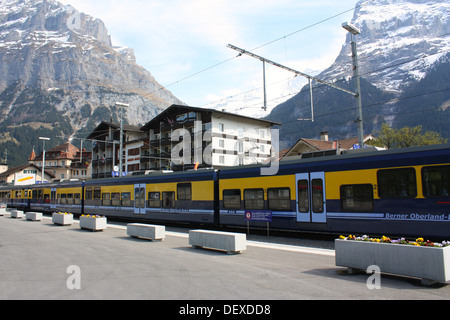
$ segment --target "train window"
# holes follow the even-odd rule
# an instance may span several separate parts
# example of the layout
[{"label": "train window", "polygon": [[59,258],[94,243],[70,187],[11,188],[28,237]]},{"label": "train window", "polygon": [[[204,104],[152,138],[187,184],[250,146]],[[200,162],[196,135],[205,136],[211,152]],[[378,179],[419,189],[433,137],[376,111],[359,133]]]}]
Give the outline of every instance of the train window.
[{"label": "train window", "polygon": [[120,198],[120,193],[116,193],[118,192],[114,193],[111,193],[111,204],[112,206],[116,206],[117,207],[121,205]]},{"label": "train window", "polygon": [[422,173],[423,193],[425,197],[449,197],[450,187],[450,166],[432,166],[422,168]]},{"label": "train window", "polygon": [[129,193],[123,193],[121,194],[122,202],[121,200],[122,207],[130,207],[131,205],[131,193],[127,192]]},{"label": "train window", "polygon": [[175,192],[162,192],[162,204],[163,208],[174,208],[175,206]]},{"label": "train window", "polygon": [[[80,193],[76,193],[75,195],[74,193],[74,204],[76,205],[80,205],[81,203],[81,195]],[[48,197],[49,199],[49,195],[45,195],[47,199]]]},{"label": "train window", "polygon": [[264,190],[262,189],[247,189],[245,190],[244,191],[244,203],[245,209],[250,210],[260,210],[264,209]]},{"label": "train window", "polygon": [[415,198],[417,195],[417,190],[415,168],[405,168],[403,169],[395,169],[379,170],[377,174],[378,186],[378,193],[380,198]]},{"label": "train window", "polygon": [[307,180],[299,180],[298,183],[298,189],[297,187],[298,193],[297,197],[298,205],[298,211],[301,213],[309,213],[309,181]]},{"label": "train window", "polygon": [[73,204],[73,194],[67,194],[67,199],[66,197],[67,201],[67,204]]},{"label": "train window", "polygon": [[226,209],[234,210],[242,208],[241,207],[241,191],[238,189],[234,189],[230,190],[224,190],[223,193],[223,207]]},{"label": "train window", "polygon": [[145,208],[145,188],[139,187],[135,187],[135,191],[134,198],[135,198],[134,205],[135,208]]},{"label": "train window", "polygon": [[110,206],[111,204],[110,198],[110,194],[108,193],[102,193],[102,205],[105,206]]},{"label": "train window", "polygon": [[177,185],[177,199],[180,200],[191,200],[191,183],[181,183]]},{"label": "train window", "polygon": [[33,190],[32,193],[32,199],[38,199],[38,194],[37,190]]},{"label": "train window", "polygon": [[277,211],[288,210],[290,210],[291,206],[290,205],[290,188],[270,188],[272,189],[268,189],[268,201],[269,209]]},{"label": "train window", "polygon": [[148,195],[149,207],[152,208],[159,208],[161,207],[160,194],[159,192],[149,192]]},{"label": "train window", "polygon": [[85,190],[85,200],[92,200],[93,196],[93,194],[92,187],[87,187]]},{"label": "train window", "polygon": [[324,207],[323,186],[323,180],[321,179],[313,179],[311,182],[312,198],[312,202],[313,212],[316,213],[323,213],[324,211]]},{"label": "train window", "polygon": [[67,198],[66,194],[60,194],[60,204],[67,204]]},{"label": "train window", "polygon": [[341,207],[343,211],[368,212],[373,211],[373,186],[370,184],[359,184],[357,185],[343,185],[340,187]]},{"label": "train window", "polygon": [[96,200],[101,200],[101,187],[94,187],[93,194],[93,199]]}]

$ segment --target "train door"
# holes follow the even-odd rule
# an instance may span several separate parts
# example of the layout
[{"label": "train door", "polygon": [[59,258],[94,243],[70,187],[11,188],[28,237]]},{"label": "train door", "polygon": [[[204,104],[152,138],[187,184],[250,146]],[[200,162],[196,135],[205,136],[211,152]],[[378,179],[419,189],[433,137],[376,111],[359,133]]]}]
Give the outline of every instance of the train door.
[{"label": "train door", "polygon": [[134,213],[137,214],[146,214],[146,203],[145,199],[146,191],[146,185],[144,184],[135,184],[134,205]]},{"label": "train door", "polygon": [[325,181],[325,172],[314,172],[312,173],[306,173],[296,174],[296,182],[297,198],[296,202],[297,220],[299,222],[307,222],[326,223],[326,204]]},{"label": "train door", "polygon": [[56,188],[51,188],[50,203],[50,207],[51,209],[55,209],[56,207],[56,199],[57,197],[56,198],[57,191],[56,193]]}]

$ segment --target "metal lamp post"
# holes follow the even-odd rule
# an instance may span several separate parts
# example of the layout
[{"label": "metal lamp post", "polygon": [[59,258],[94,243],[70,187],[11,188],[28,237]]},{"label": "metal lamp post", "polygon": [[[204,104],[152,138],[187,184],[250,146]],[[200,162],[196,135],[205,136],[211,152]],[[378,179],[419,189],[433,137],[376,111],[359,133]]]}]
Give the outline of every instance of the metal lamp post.
[{"label": "metal lamp post", "polygon": [[50,141],[50,138],[46,137],[38,137],[40,138],[38,139],[43,141],[43,156],[42,169],[41,182],[43,185],[45,178],[45,141]]},{"label": "metal lamp post", "polygon": [[117,106],[121,107],[120,120],[120,142],[119,161],[119,177],[122,177],[123,167],[122,168],[123,162],[123,108],[125,107],[129,107],[129,104],[119,103],[121,102],[116,102],[116,106]]},{"label": "metal lamp post", "polygon": [[357,118],[356,120],[358,128],[358,142],[361,148],[364,144],[363,123],[362,107],[361,94],[360,80],[359,73],[359,69],[357,52],[356,43],[354,40],[354,36],[358,35],[362,32],[357,27],[349,23],[346,22],[341,25],[344,29],[351,33],[351,46],[352,50],[353,70],[353,77],[355,81],[356,87],[357,110]]}]

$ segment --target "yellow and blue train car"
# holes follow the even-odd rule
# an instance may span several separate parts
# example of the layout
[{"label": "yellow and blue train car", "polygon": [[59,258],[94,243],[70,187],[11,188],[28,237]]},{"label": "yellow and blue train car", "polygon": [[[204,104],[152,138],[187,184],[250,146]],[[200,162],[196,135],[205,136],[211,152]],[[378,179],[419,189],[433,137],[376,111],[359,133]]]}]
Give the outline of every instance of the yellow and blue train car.
[{"label": "yellow and blue train car", "polygon": [[[286,161],[281,161],[277,175],[273,176],[261,176],[260,167],[234,168],[220,170],[220,222],[229,225],[237,225],[244,226],[247,222],[243,214],[257,210],[270,212],[272,216],[271,228],[286,230],[295,230],[334,233],[358,233],[415,236],[419,235],[440,238],[450,238],[450,145],[443,145],[374,152],[364,152],[317,158]],[[266,224],[249,221],[256,226]]]},{"label": "yellow and blue train car", "polygon": [[10,186],[8,187],[2,187],[1,190],[5,198],[4,203],[11,207],[16,208],[20,210],[27,210],[29,207],[31,195],[30,187],[26,186]]},{"label": "yellow and blue train car", "polygon": [[450,144],[374,152],[350,153],[324,157],[281,161],[276,175],[266,176],[261,173],[262,165],[242,166],[222,169],[167,173],[153,173],[149,175],[94,180],[56,183],[26,187],[0,187],[0,196],[9,206],[43,212],[68,211],[77,214],[97,214],[111,217],[162,223],[173,222],[238,227],[265,228],[268,222],[272,230],[300,231],[413,236],[450,239]]},{"label": "yellow and blue train car", "polygon": [[143,176],[135,176],[118,179],[114,178],[98,180],[91,180],[84,183],[85,194],[84,201],[84,214],[96,214],[119,218],[131,218],[135,220],[141,220],[204,223],[214,223],[215,204],[214,193],[216,171],[210,170],[201,172],[159,173]]}]

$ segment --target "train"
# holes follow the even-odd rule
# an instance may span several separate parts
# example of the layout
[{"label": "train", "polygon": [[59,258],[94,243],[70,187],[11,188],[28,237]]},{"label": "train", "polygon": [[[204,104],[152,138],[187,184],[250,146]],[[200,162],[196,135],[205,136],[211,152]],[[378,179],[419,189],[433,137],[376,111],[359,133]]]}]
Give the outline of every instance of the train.
[{"label": "train", "polygon": [[376,151],[358,150],[319,157],[314,154],[307,158],[302,157],[282,160],[278,164],[278,172],[273,175],[262,175],[261,171],[267,164],[196,170],[180,172],[161,172],[142,175],[80,181],[72,181],[24,186],[0,186],[0,201],[10,207],[28,211],[48,213],[59,211],[72,213],[76,215],[96,214],[112,218],[159,223],[178,223],[209,226],[216,228],[247,228],[276,230],[282,232],[299,232],[337,234],[359,234],[418,237],[450,240],[450,144],[443,144],[394,150]]}]

